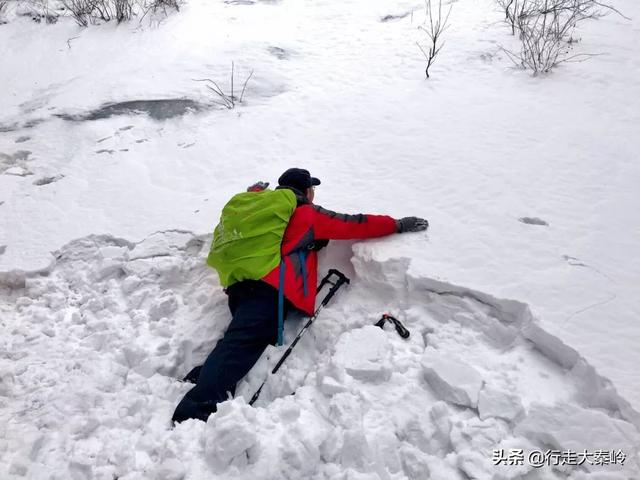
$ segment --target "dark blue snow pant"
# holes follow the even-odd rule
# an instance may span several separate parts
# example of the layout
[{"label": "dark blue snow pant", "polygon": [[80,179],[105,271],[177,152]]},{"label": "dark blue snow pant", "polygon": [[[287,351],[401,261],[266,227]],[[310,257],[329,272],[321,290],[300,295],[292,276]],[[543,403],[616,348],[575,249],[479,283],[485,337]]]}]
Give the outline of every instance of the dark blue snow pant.
[{"label": "dark blue snow pant", "polygon": [[[208,416],[216,411],[217,404],[228,399],[229,394],[234,395],[236,385],[251,369],[269,344],[275,344],[277,340],[278,308],[278,291],[267,283],[260,281],[243,281],[230,286],[227,290],[229,307],[232,317],[229,327],[201,367],[196,367],[187,375],[187,379],[197,380],[196,384],[185,396],[178,405],[173,416],[173,422],[180,422],[192,418],[207,421]],[[288,309],[287,301],[284,309]]]}]

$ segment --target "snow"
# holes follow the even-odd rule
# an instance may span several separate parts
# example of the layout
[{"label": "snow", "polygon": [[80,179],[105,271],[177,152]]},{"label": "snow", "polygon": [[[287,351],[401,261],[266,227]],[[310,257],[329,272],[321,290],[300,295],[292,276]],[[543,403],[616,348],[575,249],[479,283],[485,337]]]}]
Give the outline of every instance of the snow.
[{"label": "snow", "polygon": [[[383,478],[435,478],[490,478],[497,470],[490,462],[492,449],[555,446],[559,448],[621,448],[629,456],[617,478],[637,469],[637,422],[626,404],[588,364],[568,370],[531,345],[526,333],[533,319],[518,319],[470,296],[427,293],[418,278],[401,285],[391,280],[404,276],[408,277],[406,261],[381,263],[356,255],[353,285],[339,294],[303,338],[277,375],[270,377],[255,407],[246,404],[284,350],[272,346],[238,388],[237,398],[224,403],[207,424],[192,419],[171,429],[169,420],[176,403],[189,386],[175,380],[207,356],[209,348],[222,333],[229,316],[215,273],[205,265],[209,238],[168,231],[134,244],[109,236],[94,236],[72,242],[55,253],[56,261],[46,275],[29,275],[23,287],[10,290],[16,308],[9,311],[10,337],[3,338],[2,361],[3,469],[3,474],[33,478],[63,478],[67,476],[138,478],[314,478],[364,478],[373,474]],[[371,312],[381,312],[383,305],[391,309],[413,334],[404,340],[392,329],[375,328]],[[478,408],[459,408],[459,399],[446,397],[425,380],[425,365],[446,381],[445,388],[478,401]],[[507,346],[485,329],[495,321],[514,331]],[[287,321],[287,339],[300,327],[304,318]],[[522,468],[505,469],[505,478],[516,478]],[[111,262],[107,276],[102,268],[105,259]],[[597,446],[588,441],[593,433],[599,438]]]},{"label": "snow", "polygon": [[[637,430],[627,422],[623,422],[598,411],[584,409],[574,405],[534,405],[529,411],[527,417],[515,428],[515,433],[522,434],[546,444],[558,447],[562,449],[580,449],[584,443],[584,439],[591,437],[597,440],[601,445],[615,445],[615,450],[619,449],[623,451],[634,450],[640,443],[640,437]],[[630,473],[640,471],[640,465],[636,458]],[[599,466],[586,464],[590,470],[597,470]]]},{"label": "snow", "polygon": [[458,405],[476,408],[478,404],[478,395],[483,383],[482,375],[471,366],[465,363],[441,354],[431,347],[427,347],[421,359],[424,377],[439,398]]},{"label": "snow", "polygon": [[372,324],[346,333],[341,336],[336,346],[334,357],[335,364],[341,365],[348,374],[354,378],[363,381],[375,383],[385,382],[389,380],[392,371],[390,353],[390,346],[387,337],[383,331]]},{"label": "snow", "polygon": [[[415,45],[424,13],[422,2],[396,1],[233,2],[193,0],[162,22],[98,25],[82,30],[66,17],[52,25],[11,17],[0,33],[0,178],[0,478],[65,479],[211,478],[418,479],[510,478],[637,479],[640,418],[640,296],[640,220],[637,215],[640,106],[638,3],[622,0],[615,3],[632,21],[613,16],[582,25],[578,50],[606,54],[582,63],[566,64],[544,79],[513,70],[499,48],[514,42],[492,1],[455,1],[445,46],[425,82],[423,57]],[[255,408],[246,404],[284,350],[272,346],[208,423],[189,421],[172,429],[169,420],[177,402],[189,387],[177,380],[205,358],[230,320],[216,274],[204,264],[212,230],[228,197],[259,179],[273,182],[290,165],[307,168],[324,181],[315,193],[317,202],[333,210],[425,216],[431,223],[429,234],[406,234],[368,242],[333,242],[321,255],[321,268],[337,267],[353,280],[322,313],[276,376],[270,377]],[[594,466],[586,470],[492,465],[492,449],[623,449],[628,456],[624,465]],[[242,81],[254,69],[244,103],[233,110],[217,109],[198,78],[213,78],[226,87],[232,60]],[[394,314],[411,332],[409,340],[372,326],[385,311]],[[120,102],[150,111],[148,116],[130,112],[101,119]],[[305,320],[289,318],[285,338],[292,339]]]},{"label": "snow", "polygon": [[481,390],[478,395],[478,405],[479,417],[483,420],[489,417],[495,417],[502,418],[508,421],[513,421],[524,413],[524,409],[518,397],[507,392],[493,388],[487,387]]}]

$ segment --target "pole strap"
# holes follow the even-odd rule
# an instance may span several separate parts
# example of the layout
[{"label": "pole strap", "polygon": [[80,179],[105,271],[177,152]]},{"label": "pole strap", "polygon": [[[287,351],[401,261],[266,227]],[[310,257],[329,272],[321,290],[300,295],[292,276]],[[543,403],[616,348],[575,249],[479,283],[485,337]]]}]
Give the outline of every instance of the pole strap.
[{"label": "pole strap", "polygon": [[306,258],[306,254],[307,253],[302,250],[298,250],[298,256],[301,266],[301,272],[303,280],[303,291],[305,298],[308,294],[307,277]]},{"label": "pole strap", "polygon": [[388,321],[394,324],[394,326],[397,332],[403,339],[407,339],[410,335],[410,333],[398,319],[388,313],[384,313],[381,318],[375,325],[383,329],[386,322]]},{"label": "pole strap", "polygon": [[283,257],[280,264],[279,277],[278,302],[278,338],[277,342],[278,346],[282,346],[284,343],[284,290],[285,268],[285,262]]}]

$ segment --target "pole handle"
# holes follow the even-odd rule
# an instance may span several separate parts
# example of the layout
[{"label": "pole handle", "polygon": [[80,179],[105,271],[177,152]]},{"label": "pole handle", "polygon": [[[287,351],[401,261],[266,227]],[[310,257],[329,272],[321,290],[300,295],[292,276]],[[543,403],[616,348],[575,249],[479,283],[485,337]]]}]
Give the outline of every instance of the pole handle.
[{"label": "pole handle", "polygon": [[[322,307],[326,306],[328,303],[343,284],[350,284],[350,279],[345,275],[341,272],[335,269],[330,269],[329,272],[321,284],[328,283],[332,285],[332,286],[328,293],[322,301],[321,304]],[[339,278],[335,282],[331,282],[329,279],[333,274]]]}]

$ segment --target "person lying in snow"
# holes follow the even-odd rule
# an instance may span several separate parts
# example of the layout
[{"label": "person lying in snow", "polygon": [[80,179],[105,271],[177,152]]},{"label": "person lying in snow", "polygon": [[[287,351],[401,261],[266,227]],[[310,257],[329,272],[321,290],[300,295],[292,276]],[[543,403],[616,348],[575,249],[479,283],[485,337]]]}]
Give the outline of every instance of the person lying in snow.
[{"label": "person lying in snow", "polygon": [[[316,298],[317,268],[317,251],[326,246],[329,240],[375,238],[397,233],[422,231],[428,228],[427,220],[415,217],[406,217],[398,220],[386,215],[340,214],[313,204],[315,189],[321,182],[304,169],[290,168],[280,176],[276,190],[266,190],[268,184],[260,182],[250,187],[247,192],[236,195],[224,208],[220,223],[216,229],[208,263],[217,269],[226,292],[232,319],[226,331],[202,366],[195,367],[184,379],[195,384],[179,403],[172,418],[174,423],[194,418],[204,421],[216,410],[218,404],[234,394],[236,385],[251,369],[269,344],[282,344],[282,319],[290,309],[294,308],[313,316]],[[279,287],[283,284],[283,297],[279,312]]]}]

